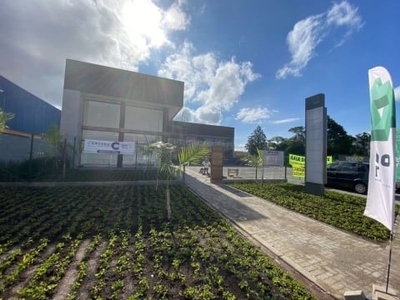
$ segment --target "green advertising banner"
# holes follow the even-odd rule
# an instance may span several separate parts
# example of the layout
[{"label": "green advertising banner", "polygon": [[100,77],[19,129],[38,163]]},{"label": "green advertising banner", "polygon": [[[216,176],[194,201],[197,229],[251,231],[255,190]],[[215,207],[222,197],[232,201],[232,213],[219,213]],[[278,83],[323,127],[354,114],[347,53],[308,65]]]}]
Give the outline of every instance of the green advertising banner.
[{"label": "green advertising banner", "polygon": [[385,68],[378,66],[368,71],[370,95],[371,126],[370,159],[369,181],[366,207],[363,214],[385,225],[391,232],[393,229],[394,219],[395,189],[397,162],[397,152],[396,113],[393,84],[389,73]]}]

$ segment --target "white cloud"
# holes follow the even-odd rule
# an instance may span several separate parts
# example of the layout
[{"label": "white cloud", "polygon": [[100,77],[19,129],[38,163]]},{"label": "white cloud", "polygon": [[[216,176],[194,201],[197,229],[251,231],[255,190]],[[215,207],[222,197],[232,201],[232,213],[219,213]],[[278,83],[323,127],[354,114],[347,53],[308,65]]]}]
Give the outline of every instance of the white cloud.
[{"label": "white cloud", "polygon": [[400,86],[396,86],[398,87],[394,88],[395,99],[396,101],[400,101]]},{"label": "white cloud", "polygon": [[241,121],[245,123],[253,123],[266,119],[270,117],[271,113],[267,108],[243,108],[241,109],[240,109],[236,116],[236,119]]},{"label": "white cloud", "polygon": [[300,118],[286,118],[288,119],[283,119],[274,121],[271,123],[276,124],[283,124],[290,123],[300,120]]},{"label": "white cloud", "polygon": [[164,17],[164,22],[163,22],[169,29],[176,30],[183,30],[187,29],[187,28],[190,23],[190,18],[186,15],[181,6],[182,4],[178,2],[176,2],[165,12]]},{"label": "white cloud", "polygon": [[316,54],[316,48],[336,27],[345,27],[345,32],[338,43],[334,47],[341,46],[352,33],[362,28],[363,24],[361,17],[358,13],[358,9],[346,1],[344,1],[339,4],[335,2],[327,12],[309,17],[296,23],[293,28],[288,34],[287,39],[288,46],[291,57],[291,61],[278,70],[276,73],[276,79],[284,79],[289,76],[293,76],[297,77],[302,75],[302,71]]},{"label": "white cloud", "polygon": [[139,64],[148,61],[151,57],[153,50],[158,50],[163,47],[173,48],[174,46],[168,35],[175,30],[186,30],[190,23],[190,19],[184,12],[184,1],[178,1],[165,9],[156,5],[157,1],[147,0],[126,0],[78,1],[62,0],[56,1],[38,0],[20,5],[14,1],[5,1],[0,12],[0,68],[2,75],[41,98],[59,107],[61,106],[63,78],[66,58],[75,59],[130,70],[137,71]]},{"label": "white cloud", "polygon": [[361,17],[358,13],[358,8],[354,7],[346,1],[339,3],[334,3],[330,10],[328,11],[327,16],[327,21],[328,25],[332,24],[336,26],[349,26],[348,30],[354,30],[352,29],[358,30],[363,26]]},{"label": "white cloud", "polygon": [[203,54],[196,55],[194,47],[191,43],[185,42],[181,48],[175,53],[169,56],[164,63],[158,73],[161,76],[180,80],[185,82],[185,89],[184,94],[186,106],[191,106],[185,109],[186,119],[197,122],[212,124],[218,124],[222,121],[223,111],[228,111],[239,101],[240,97],[244,92],[247,85],[261,76],[255,73],[250,62],[237,63],[233,57],[228,61],[219,60],[215,54],[211,52]]},{"label": "white cloud", "polygon": [[322,40],[324,34],[323,31],[322,15],[310,17],[295,24],[294,29],[288,33],[287,41],[292,59],[290,63],[285,65],[285,66],[277,71],[277,78],[284,78],[290,75],[295,76],[300,76],[303,68],[305,68],[310,59],[315,55],[315,49]]}]

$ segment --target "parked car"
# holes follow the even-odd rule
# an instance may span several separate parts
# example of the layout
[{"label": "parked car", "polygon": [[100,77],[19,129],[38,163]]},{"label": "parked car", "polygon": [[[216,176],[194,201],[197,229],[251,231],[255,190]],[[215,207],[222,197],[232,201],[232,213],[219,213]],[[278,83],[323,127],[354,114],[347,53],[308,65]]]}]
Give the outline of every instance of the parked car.
[{"label": "parked car", "polygon": [[365,162],[337,161],[327,166],[327,185],[333,187],[348,189],[360,194],[366,194],[368,190],[369,163]]}]

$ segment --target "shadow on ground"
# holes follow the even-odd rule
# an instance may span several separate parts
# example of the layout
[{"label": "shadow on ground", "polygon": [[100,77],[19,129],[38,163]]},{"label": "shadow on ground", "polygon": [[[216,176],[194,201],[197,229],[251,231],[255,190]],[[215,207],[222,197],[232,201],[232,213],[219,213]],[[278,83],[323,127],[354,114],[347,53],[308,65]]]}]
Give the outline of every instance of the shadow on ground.
[{"label": "shadow on ground", "polygon": [[[226,216],[230,215],[235,221],[251,221],[263,219],[267,219],[267,217],[259,212],[240,202],[235,200],[235,196],[242,197],[247,197],[250,199],[252,196],[246,193],[225,185],[218,185],[229,193],[227,194],[216,189],[211,186],[209,180],[203,181],[198,180],[194,174],[186,173],[185,183],[188,187],[210,205]],[[212,199],[212,201],[206,200],[208,199]],[[230,192],[233,195],[229,195]]]}]

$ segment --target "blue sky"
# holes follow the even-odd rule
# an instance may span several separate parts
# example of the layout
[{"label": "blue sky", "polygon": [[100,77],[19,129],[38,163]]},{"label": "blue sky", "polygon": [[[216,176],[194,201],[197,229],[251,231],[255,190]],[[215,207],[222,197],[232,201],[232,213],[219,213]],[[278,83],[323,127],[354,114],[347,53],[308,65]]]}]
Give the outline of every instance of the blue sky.
[{"label": "blue sky", "polygon": [[325,93],[328,114],[351,135],[370,131],[368,69],[380,65],[389,70],[400,101],[400,17],[400,0],[375,1],[272,0],[209,0],[201,1],[179,0],[175,1],[157,0],[96,0],[23,1],[3,0],[0,5],[0,74],[48,102],[61,108],[65,59],[69,58],[185,81],[185,106],[176,120],[235,127],[235,149],[243,149],[248,137],[258,125],[262,127],[268,139],[276,136],[291,137],[290,128],[304,125],[305,98],[320,93]]}]

